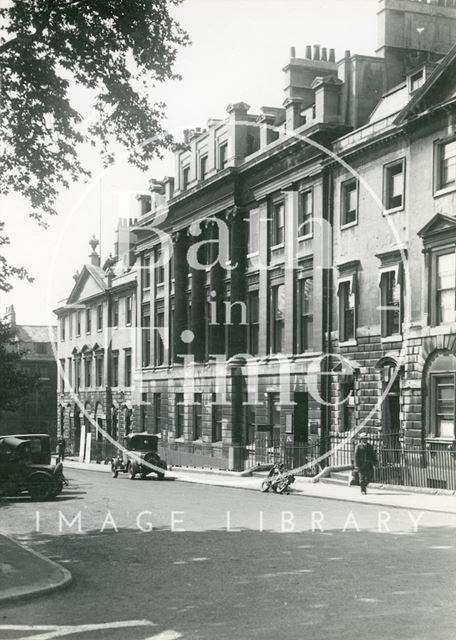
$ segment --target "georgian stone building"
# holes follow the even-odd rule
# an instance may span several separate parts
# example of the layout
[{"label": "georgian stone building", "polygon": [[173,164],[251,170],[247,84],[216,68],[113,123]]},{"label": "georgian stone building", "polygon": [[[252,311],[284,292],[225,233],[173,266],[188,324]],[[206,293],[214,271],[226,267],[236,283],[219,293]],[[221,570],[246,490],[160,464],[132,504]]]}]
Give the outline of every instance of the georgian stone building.
[{"label": "georgian stone building", "polygon": [[[403,262],[415,255],[411,270],[417,293],[430,286],[417,277],[417,245],[435,229],[423,226],[443,207],[452,216],[451,178],[435,201],[434,195],[441,171],[453,172],[451,90],[443,91],[433,134],[429,134],[429,98],[423,102],[423,120],[418,117],[420,96],[432,96],[451,77],[452,53],[442,60],[456,38],[456,9],[453,2],[419,2],[415,0],[379,0],[379,45],[376,57],[347,54],[337,62],[334,50],[306,47],[304,58],[297,58],[293,48],[285,70],[285,99],[282,107],[265,107],[254,116],[245,103],[230,104],[227,119],[209,121],[207,130],[186,131],[186,149],[176,154],[176,178],[154,183],[153,192],[161,203],[137,224],[152,233],[136,246],[142,266],[139,297],[143,330],[141,345],[142,401],[146,403],[150,424],[179,462],[191,459],[185,454],[212,457],[216,466],[240,467],[252,446],[260,441],[308,442],[314,437],[350,430],[361,423],[383,432],[386,445],[396,446],[402,427],[410,438],[422,438],[421,380],[412,361],[426,358],[418,352],[417,317],[412,341],[412,318],[407,325],[407,347],[403,338],[404,305],[427,314],[412,295],[405,296],[408,268]],[[444,408],[448,389],[435,391]],[[406,190],[414,204],[413,213],[405,208]],[[385,402],[376,407],[385,386],[389,385]],[[339,155],[353,170],[340,164],[330,153]],[[407,354],[403,366],[398,362],[403,345]],[[167,242],[152,232],[154,226],[167,236]],[[434,206],[419,205],[419,193]],[[437,143],[447,131],[448,147]],[[408,237],[419,220],[412,242]],[[393,380],[398,365],[401,377]]]},{"label": "georgian stone building", "polygon": [[[366,426],[393,449],[402,441],[453,446],[455,439],[455,225],[456,151],[455,77],[456,3],[451,0],[378,0],[378,55],[346,55],[337,59],[334,49],[307,46],[301,59],[293,47],[285,72],[284,104],[263,108],[255,115],[244,102],[229,105],[226,119],[209,121],[206,130],[185,131],[185,146],[175,154],[175,177],[150,181],[150,194],[140,197],[140,215],[130,235],[129,265],[114,278],[111,263],[86,265],[68,301],[57,313],[62,320],[103,299],[103,318],[113,318],[108,308],[120,294],[132,297],[136,326],[130,341],[114,344],[113,321],[107,323],[105,341],[79,336],[77,344],[64,334],[62,357],[73,372],[79,361],[92,373],[79,394],[94,416],[95,432],[99,423],[114,437],[125,433],[128,414],[131,427],[159,434],[167,462],[237,469],[245,467],[266,446],[320,442],[324,449],[330,435]],[[123,382],[121,392],[109,380],[110,350],[122,354],[130,349],[135,371],[133,389]],[[60,399],[67,431],[75,433],[75,407],[63,388]]]},{"label": "georgian stone building", "polygon": [[130,251],[132,244],[132,221],[122,220],[119,224],[115,256],[107,259],[102,266],[96,249],[98,242],[94,237],[90,242],[92,249],[90,260],[74,277],[75,282],[68,298],[60,303],[55,312],[58,318],[58,332],[57,345],[59,378],[57,391],[59,435],[64,435],[68,451],[83,459],[105,459],[114,449],[106,435],[118,440],[134,428],[135,419],[132,399],[134,370],[136,351],[136,273],[133,256]]},{"label": "georgian stone building", "polygon": [[[398,447],[400,439],[420,445],[445,448],[455,442],[455,313],[456,261],[456,47],[438,63],[423,62],[410,72],[401,83],[385,94],[366,126],[338,140],[334,148],[354,171],[334,165],[334,261],[338,270],[337,301],[333,313],[339,329],[333,333],[333,347],[350,361],[357,372],[351,388],[353,421],[380,430],[386,446]],[[348,392],[334,384],[334,396]],[[340,423],[340,417],[334,412],[333,425]]]}]

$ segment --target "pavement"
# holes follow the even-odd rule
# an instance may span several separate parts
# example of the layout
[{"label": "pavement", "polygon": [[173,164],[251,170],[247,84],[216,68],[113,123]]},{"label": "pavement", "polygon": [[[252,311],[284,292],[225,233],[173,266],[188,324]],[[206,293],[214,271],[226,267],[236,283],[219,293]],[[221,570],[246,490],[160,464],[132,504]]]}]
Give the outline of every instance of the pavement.
[{"label": "pavement", "polygon": [[17,542],[9,536],[0,534],[0,605],[10,601],[38,596],[53,592],[69,584],[72,578],[71,574],[68,570],[37,552]]},{"label": "pavement", "polygon": [[[359,488],[346,485],[321,481],[317,483],[313,482],[308,478],[297,477],[291,489],[294,495],[359,503],[365,503],[373,505],[456,514],[456,497],[451,493],[442,493],[435,489],[435,493],[423,492],[414,487],[409,488],[384,485],[369,485],[367,495],[362,495]],[[174,467],[168,472],[167,476],[178,481],[256,491],[260,491],[261,479],[265,474],[256,474],[250,477],[234,472],[225,472],[205,469]],[[64,465],[69,468],[98,472],[111,473],[110,465],[91,463],[83,463],[66,458]]]}]

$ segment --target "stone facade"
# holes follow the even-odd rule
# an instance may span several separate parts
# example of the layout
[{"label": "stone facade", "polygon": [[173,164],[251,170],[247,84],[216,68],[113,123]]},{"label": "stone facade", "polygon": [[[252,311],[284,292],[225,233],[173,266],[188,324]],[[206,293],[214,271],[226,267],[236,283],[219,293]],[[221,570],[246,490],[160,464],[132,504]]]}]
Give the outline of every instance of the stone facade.
[{"label": "stone facade", "polygon": [[57,346],[59,369],[58,394],[58,433],[65,438],[67,452],[83,459],[107,459],[116,452],[115,441],[121,441],[123,436],[136,429],[139,417],[140,401],[135,394],[136,334],[136,272],[133,259],[129,252],[132,222],[120,221],[116,256],[105,261],[102,269],[96,249],[97,240],[91,239],[92,252],[90,260],[74,278],[75,282],[69,297],[55,310],[60,325]]}]

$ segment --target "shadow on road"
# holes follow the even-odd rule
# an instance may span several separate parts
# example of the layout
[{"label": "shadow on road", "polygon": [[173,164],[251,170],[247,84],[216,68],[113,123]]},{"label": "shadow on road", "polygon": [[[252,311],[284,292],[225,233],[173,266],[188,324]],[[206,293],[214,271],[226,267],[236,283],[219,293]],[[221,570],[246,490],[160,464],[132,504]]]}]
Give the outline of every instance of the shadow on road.
[{"label": "shadow on road", "polygon": [[380,533],[369,530],[286,533],[248,529],[239,530],[171,531],[169,526],[154,526],[150,529],[147,533],[131,528],[58,532],[54,535],[32,534],[28,542],[70,569],[73,575],[73,586],[66,592],[58,592],[51,598],[41,599],[38,611],[30,605],[17,605],[5,611],[4,621],[16,617],[26,621],[30,615],[39,624],[74,624],[136,619],[146,619],[177,630],[188,640],[230,640],[234,638],[295,640],[299,637],[375,638],[392,637],[396,640],[431,637],[437,639],[452,637],[455,623],[453,575],[456,567],[453,527],[426,528],[405,536],[400,533]]}]

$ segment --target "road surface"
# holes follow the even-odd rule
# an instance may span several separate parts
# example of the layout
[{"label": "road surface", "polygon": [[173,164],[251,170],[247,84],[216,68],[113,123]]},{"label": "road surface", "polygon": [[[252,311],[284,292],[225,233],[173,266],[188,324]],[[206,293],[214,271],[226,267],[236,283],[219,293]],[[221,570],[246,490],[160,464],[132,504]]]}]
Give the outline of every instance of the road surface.
[{"label": "road surface", "polygon": [[207,486],[171,481],[112,479],[108,473],[68,470],[71,485],[56,502],[32,503],[27,499],[10,501],[0,508],[0,528],[68,568],[73,573],[73,583],[67,590],[27,602],[4,606],[0,612],[0,640],[34,637],[41,640],[62,637],[103,640],[189,639],[193,640],[350,639],[427,640],[454,637],[455,627],[456,518],[447,514],[379,507],[345,502]]}]

